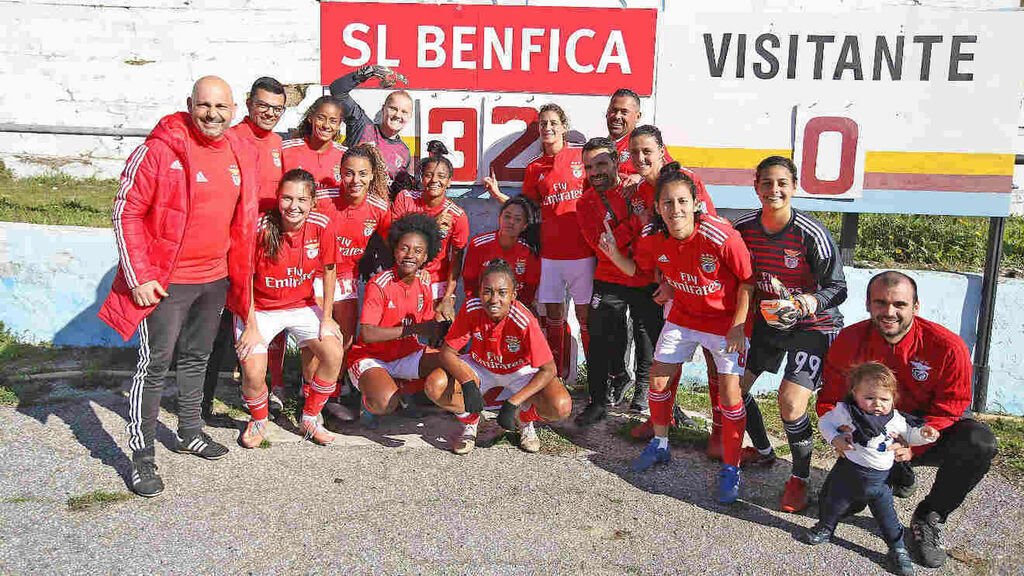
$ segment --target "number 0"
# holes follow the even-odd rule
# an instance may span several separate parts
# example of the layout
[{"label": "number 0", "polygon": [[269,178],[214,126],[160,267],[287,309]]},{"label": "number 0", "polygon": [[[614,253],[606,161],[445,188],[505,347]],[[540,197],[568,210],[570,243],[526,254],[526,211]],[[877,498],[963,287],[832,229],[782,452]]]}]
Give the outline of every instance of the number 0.
[{"label": "number 0", "polygon": [[[848,191],[853,187],[855,175],[859,129],[858,124],[850,118],[831,116],[823,116],[810,119],[805,125],[803,137],[803,154],[801,160],[800,176],[802,188],[811,194],[822,195],[840,195]],[[838,132],[842,137],[839,177],[835,180],[821,180],[817,178],[816,171],[820,138],[825,132]]]}]

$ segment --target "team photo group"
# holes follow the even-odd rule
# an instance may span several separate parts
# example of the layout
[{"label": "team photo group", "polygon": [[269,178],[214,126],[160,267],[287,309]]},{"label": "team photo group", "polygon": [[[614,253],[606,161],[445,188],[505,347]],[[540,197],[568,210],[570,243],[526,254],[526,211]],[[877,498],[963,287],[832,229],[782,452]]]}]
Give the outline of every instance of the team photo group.
[{"label": "team photo group", "polygon": [[[741,469],[773,465],[778,460],[751,390],[761,373],[781,373],[777,404],[793,464],[777,508],[796,514],[808,508],[814,428],[807,406],[816,408],[819,434],[839,456],[818,494],[818,522],[794,536],[810,545],[828,543],[843,518],[868,507],[889,550],[885,560],[896,574],[913,574],[914,563],[937,568],[947,559],[941,538],[945,522],[989,470],[997,442],[987,425],[971,418],[972,363],[967,347],[957,334],[920,316],[915,279],[894,270],[872,276],[865,294],[848,294],[839,248],[824,224],[792,206],[800,172],[790,158],[770,155],[751,167],[750,193],[762,206],[729,219],[717,213],[713,198],[684,158],[671,158],[658,127],[643,121],[640,96],[626,87],[609,95],[605,134],[570,142],[572,111],[552,102],[540,106],[534,125],[542,151],[526,167],[521,193],[502,188],[492,173],[483,186],[497,210],[497,222],[473,223],[490,231],[471,237],[469,214],[446,195],[456,170],[442,141],[421,142],[423,159],[414,159],[401,134],[413,121],[414,99],[402,89],[389,93],[380,110],[363,110],[350,92],[371,79],[389,88],[405,78],[382,66],[365,66],[334,81],[305,112],[299,126],[278,126],[286,107],[285,86],[271,77],[258,78],[238,111],[228,82],[210,75],[196,81],[184,111],[164,116],[126,162],[112,212],[120,267],[99,317],[126,339],[138,334],[140,356],[130,389],[127,431],[132,463],[130,486],[139,496],[154,497],[165,489],[156,464],[155,439],[164,381],[175,360],[178,422],[173,451],[215,461],[230,451],[204,432],[224,354],[237,353],[243,401],[251,417],[237,439],[243,449],[264,445],[271,416],[283,411],[285,397],[300,397],[299,433],[314,444],[329,445],[336,436],[323,425],[325,412],[370,428],[387,427],[380,417],[427,401],[450,413],[461,429],[449,444],[456,455],[472,453],[485,409],[528,453],[541,450],[537,426],[565,420],[582,429],[606,419],[612,405],[647,418],[630,433],[647,444],[631,463],[636,475],[670,461],[669,430],[686,417],[675,405],[683,366],[700,350],[706,364],[713,424],[706,454],[721,462],[715,497],[724,506],[740,499]],[[914,466],[937,466],[935,479],[904,528],[892,500],[918,495]],[[587,403],[576,407],[567,387],[577,337],[585,355]],[[301,390],[286,391],[283,369],[288,336],[301,352]],[[869,319],[845,327],[839,304],[863,297]],[[569,305],[579,323],[578,335],[569,330]]]}]

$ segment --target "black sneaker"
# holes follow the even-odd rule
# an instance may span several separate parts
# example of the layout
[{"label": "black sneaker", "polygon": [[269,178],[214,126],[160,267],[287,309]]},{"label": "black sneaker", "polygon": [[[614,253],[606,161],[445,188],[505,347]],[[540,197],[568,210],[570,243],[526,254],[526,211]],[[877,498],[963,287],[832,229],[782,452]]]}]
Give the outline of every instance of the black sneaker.
[{"label": "black sneaker", "polygon": [[937,512],[930,512],[922,518],[915,513],[912,518],[908,535],[908,543],[917,561],[924,566],[931,568],[938,568],[944,565],[947,554],[941,543],[941,535],[944,525]]},{"label": "black sneaker", "polygon": [[906,462],[899,462],[894,464],[889,477],[894,497],[907,498],[913,496],[917,490],[916,475],[912,467]]},{"label": "black sneaker", "polygon": [[216,460],[222,458],[228,454],[227,447],[214,441],[211,437],[204,432],[201,431],[190,438],[186,440],[176,435],[176,443],[172,449],[175,452],[181,454],[192,454],[208,460]]},{"label": "black sneaker", "polygon": [[805,529],[797,533],[797,539],[807,544],[813,545],[817,545],[829,542],[833,539],[833,531],[819,523],[807,529]]},{"label": "black sneaker", "polygon": [[704,429],[704,426],[698,424],[682,410],[682,409],[678,404],[673,406],[673,420],[672,427],[678,429],[686,428],[693,429]]},{"label": "black sneaker", "polygon": [[626,393],[632,384],[632,380],[627,372],[625,372],[609,378],[607,392],[607,401],[609,405],[616,406],[620,404],[624,401]]},{"label": "black sneaker", "polygon": [[131,484],[131,490],[138,495],[147,498],[159,495],[164,489],[164,485],[156,470],[154,447],[139,451],[134,451],[132,459]]},{"label": "black sneaker", "polygon": [[914,576],[915,572],[913,562],[909,553],[901,541],[890,547],[886,557],[888,568],[895,574],[902,576]]},{"label": "black sneaker", "polygon": [[576,426],[586,427],[606,418],[607,414],[605,406],[597,403],[591,402],[575,419]]}]

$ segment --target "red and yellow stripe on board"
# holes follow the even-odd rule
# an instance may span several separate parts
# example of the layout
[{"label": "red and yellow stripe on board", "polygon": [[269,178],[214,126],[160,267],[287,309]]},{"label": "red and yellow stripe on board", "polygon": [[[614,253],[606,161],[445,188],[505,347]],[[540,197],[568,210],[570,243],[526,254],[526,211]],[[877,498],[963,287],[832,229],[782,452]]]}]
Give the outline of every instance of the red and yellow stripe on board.
[{"label": "red and yellow stripe on board", "polygon": [[[1014,154],[927,152],[867,151],[865,157],[865,189],[896,190],[914,190],[1010,193],[1014,166]],[[712,148],[669,146],[669,153],[684,165],[697,171],[706,184],[731,185],[751,185],[754,177],[754,168],[765,157],[775,155],[790,157],[793,151],[786,149]]]}]

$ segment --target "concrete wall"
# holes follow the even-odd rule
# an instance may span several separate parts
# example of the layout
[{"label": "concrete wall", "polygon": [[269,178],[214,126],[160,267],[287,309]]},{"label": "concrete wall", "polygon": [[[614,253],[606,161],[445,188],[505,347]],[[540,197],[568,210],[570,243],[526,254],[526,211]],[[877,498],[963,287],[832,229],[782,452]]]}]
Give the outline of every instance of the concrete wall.
[{"label": "concrete wall", "polygon": [[[13,332],[26,340],[72,346],[121,346],[125,344],[114,332],[98,321],[95,315],[113,280],[117,258],[111,230],[71,227],[0,223],[0,320]],[[1024,336],[1024,280],[1005,279],[999,283],[991,350],[990,409],[1024,414],[1024,346],[1019,345]],[[923,316],[941,323],[960,335],[973,351],[981,287],[980,275],[917,271],[908,271],[919,283]],[[851,296],[841,308],[849,324],[866,318],[864,297],[867,281],[876,270],[846,268]],[[465,206],[474,224],[474,233],[493,228],[496,221],[493,204],[480,200],[463,199],[459,202]],[[689,364],[685,372],[689,381],[704,382],[704,367],[699,364]],[[772,390],[778,385],[778,376],[764,375],[757,385],[756,391]]]}]

